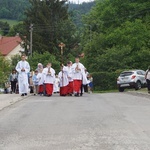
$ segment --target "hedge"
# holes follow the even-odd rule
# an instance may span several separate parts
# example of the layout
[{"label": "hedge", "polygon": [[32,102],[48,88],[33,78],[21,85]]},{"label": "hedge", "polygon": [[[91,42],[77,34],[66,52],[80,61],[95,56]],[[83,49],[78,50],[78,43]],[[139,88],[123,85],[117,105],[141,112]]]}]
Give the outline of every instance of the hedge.
[{"label": "hedge", "polygon": [[91,73],[93,78],[93,83],[95,92],[96,91],[101,91],[110,90],[117,89],[117,77],[120,75],[116,72],[95,72]]}]

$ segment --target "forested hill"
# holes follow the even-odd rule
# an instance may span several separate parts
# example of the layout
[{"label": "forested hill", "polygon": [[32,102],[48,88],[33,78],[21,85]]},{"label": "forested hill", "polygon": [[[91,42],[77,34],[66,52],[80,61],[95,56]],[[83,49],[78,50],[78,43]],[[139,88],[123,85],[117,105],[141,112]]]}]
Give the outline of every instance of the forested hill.
[{"label": "forested hill", "polygon": [[29,7],[30,5],[28,0],[0,0],[0,18],[3,19],[8,19],[19,20],[23,20],[24,16],[25,18],[24,13],[25,9]]},{"label": "forested hill", "polygon": [[[8,19],[19,20],[23,20],[25,16],[24,17],[24,12],[29,6],[30,8],[30,4],[28,0],[0,0],[0,19]],[[80,24],[81,22],[81,16],[84,14],[88,13],[93,5],[94,5],[94,2],[89,2],[87,3],[77,4],[69,3],[69,9],[68,9],[71,14],[71,15],[73,19],[71,19],[75,22],[73,23]]]},{"label": "forested hill", "polygon": [[69,6],[69,11],[71,14],[72,19],[74,23],[78,26],[81,26],[82,24],[82,15],[84,15],[88,13],[95,4],[94,0],[93,2],[89,2],[85,3],[85,2],[81,4],[76,4],[70,3]]}]

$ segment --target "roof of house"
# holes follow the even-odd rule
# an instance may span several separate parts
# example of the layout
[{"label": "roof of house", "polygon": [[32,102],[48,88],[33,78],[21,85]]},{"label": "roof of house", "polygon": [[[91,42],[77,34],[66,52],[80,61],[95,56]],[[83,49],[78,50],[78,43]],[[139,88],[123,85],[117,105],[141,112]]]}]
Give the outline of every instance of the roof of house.
[{"label": "roof of house", "polygon": [[13,49],[19,45],[22,40],[21,39],[19,36],[11,37],[2,37],[4,36],[0,37],[0,53],[5,56],[9,54]]}]

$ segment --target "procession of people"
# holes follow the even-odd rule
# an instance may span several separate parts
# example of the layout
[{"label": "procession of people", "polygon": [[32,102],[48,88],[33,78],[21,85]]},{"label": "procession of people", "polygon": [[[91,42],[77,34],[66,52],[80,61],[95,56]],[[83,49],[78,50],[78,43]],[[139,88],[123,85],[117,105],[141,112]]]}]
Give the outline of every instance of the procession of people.
[{"label": "procession of people", "polygon": [[[42,63],[38,63],[36,70],[32,71],[30,71],[30,66],[28,62],[26,61],[26,57],[27,56],[23,55],[21,57],[21,61],[18,62],[15,69],[17,73],[17,78],[19,93],[22,96],[26,96],[29,92],[33,94],[34,95],[47,96],[49,97],[53,95],[51,94],[59,93],[60,96],[71,96],[73,95],[77,97],[82,96],[82,95],[84,91],[84,86],[89,85],[90,81],[89,79],[88,81],[88,74],[86,69],[82,63],[80,63],[80,61],[79,57],[75,57],[75,64],[70,61],[68,61],[66,65],[62,64],[60,66],[60,70],[58,74],[57,75],[54,68],[52,68],[52,64],[53,63],[49,62],[44,69]],[[87,91],[88,87],[85,91],[86,93]],[[14,78],[15,75],[11,76]],[[29,87],[30,87],[30,91],[29,91]]]}]

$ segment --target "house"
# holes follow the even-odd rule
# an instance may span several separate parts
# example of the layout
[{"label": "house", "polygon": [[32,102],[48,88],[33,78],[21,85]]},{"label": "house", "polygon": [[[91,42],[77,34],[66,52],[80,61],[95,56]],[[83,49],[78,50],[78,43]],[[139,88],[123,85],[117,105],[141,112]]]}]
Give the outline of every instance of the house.
[{"label": "house", "polygon": [[21,43],[23,42],[19,36],[10,37],[0,36],[0,53],[4,56],[6,57],[4,58],[11,59],[11,57],[17,54],[19,54],[20,56],[21,52],[22,50],[23,52],[23,48],[21,47]]}]

